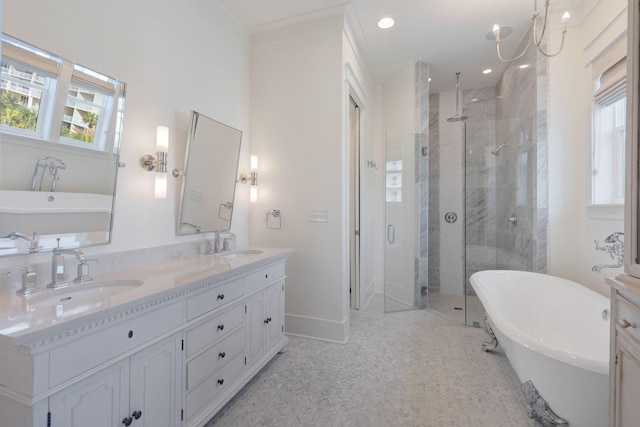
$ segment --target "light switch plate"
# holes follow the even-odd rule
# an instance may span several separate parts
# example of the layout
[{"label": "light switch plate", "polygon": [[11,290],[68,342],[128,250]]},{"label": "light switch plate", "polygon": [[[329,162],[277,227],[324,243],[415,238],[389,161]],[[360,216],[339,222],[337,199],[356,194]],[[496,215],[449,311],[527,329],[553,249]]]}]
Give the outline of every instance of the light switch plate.
[{"label": "light switch plate", "polygon": [[330,218],[328,209],[316,209],[312,210],[308,210],[308,221],[311,222],[328,222]]}]

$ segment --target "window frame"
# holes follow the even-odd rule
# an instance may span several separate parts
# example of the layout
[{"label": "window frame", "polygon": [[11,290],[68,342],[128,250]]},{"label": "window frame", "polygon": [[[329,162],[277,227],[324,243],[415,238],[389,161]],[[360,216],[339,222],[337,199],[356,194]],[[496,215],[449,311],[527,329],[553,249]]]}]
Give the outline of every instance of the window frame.
[{"label": "window frame", "polygon": [[[124,87],[122,83],[103,74],[79,65],[66,62],[61,58],[2,33],[2,42],[11,44],[16,57],[6,55],[3,48],[2,63],[15,64],[46,77],[46,95],[43,89],[36,125],[36,131],[26,130],[10,126],[0,125],[0,133],[8,139],[29,139],[51,144],[59,148],[64,146],[99,152],[110,153],[118,149],[110,140],[114,134],[120,132],[121,121],[119,117],[121,110],[120,100],[124,93]],[[74,85],[104,96],[102,105],[83,100],[77,101],[99,108],[100,114],[94,133],[93,141],[90,143],[61,135],[69,93]],[[37,62],[43,58],[57,64],[55,73],[43,68],[49,66],[49,62],[40,68]],[[6,75],[2,75],[3,81]]]}]

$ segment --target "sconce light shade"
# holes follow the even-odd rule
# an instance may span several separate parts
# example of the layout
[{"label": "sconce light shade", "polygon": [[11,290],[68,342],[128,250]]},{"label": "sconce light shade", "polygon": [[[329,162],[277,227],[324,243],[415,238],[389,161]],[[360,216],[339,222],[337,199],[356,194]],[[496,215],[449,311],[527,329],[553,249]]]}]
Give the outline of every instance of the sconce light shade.
[{"label": "sconce light shade", "polygon": [[167,174],[156,173],[155,182],[154,198],[159,199],[165,199],[167,194]]},{"label": "sconce light shade", "polygon": [[240,177],[239,182],[244,184],[249,183],[250,185],[250,203],[256,203],[258,198],[257,178],[258,176],[258,156],[252,155],[250,158],[250,165],[251,171],[249,176],[243,173]]},{"label": "sconce light shade", "polygon": [[163,126],[159,125],[161,126],[157,126],[157,131],[156,150],[159,152],[167,152],[169,143],[169,129],[167,126]]},{"label": "sconce light shade", "polygon": [[156,135],[156,155],[143,155],[140,159],[140,166],[147,172],[156,171],[154,197],[157,198],[166,198],[167,190],[167,179],[166,175],[169,140],[169,128],[166,126],[157,126]]}]

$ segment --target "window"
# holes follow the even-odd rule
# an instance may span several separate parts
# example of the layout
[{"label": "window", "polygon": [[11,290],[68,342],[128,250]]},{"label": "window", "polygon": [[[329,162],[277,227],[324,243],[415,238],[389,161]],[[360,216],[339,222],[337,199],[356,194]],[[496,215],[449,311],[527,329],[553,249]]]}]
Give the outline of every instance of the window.
[{"label": "window", "polygon": [[68,144],[103,150],[105,150],[106,136],[115,93],[113,83],[107,79],[102,79],[100,75],[85,68],[75,65],[74,74],[68,89],[60,133],[60,141]]},{"label": "window", "polygon": [[27,136],[54,143],[58,143],[103,151],[109,151],[115,148],[109,146],[109,132],[118,131],[116,122],[121,106],[116,102],[123,88],[118,81],[81,66],[69,64],[61,59],[3,34],[3,45],[1,66],[1,89],[0,130],[7,134]]},{"label": "window", "polygon": [[626,117],[626,37],[615,43],[595,60],[592,65],[594,77],[592,151],[592,204],[624,204],[625,158]]},{"label": "window", "polygon": [[402,160],[386,161],[386,202],[391,203],[395,202],[397,203],[402,202]]},{"label": "window", "polygon": [[0,97],[1,101],[0,124],[3,130],[18,134],[43,138],[46,125],[49,121],[56,87],[56,78],[59,62],[56,58],[45,53],[40,54],[36,50],[20,46],[18,41],[4,40],[1,65],[0,82]]}]

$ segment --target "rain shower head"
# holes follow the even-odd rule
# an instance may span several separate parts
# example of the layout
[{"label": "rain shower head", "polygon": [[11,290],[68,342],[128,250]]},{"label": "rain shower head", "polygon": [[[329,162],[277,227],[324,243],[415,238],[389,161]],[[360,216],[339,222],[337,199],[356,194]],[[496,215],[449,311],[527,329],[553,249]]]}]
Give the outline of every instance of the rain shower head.
[{"label": "rain shower head", "polygon": [[491,154],[497,157],[498,155],[499,157],[499,152],[505,147],[509,145],[506,143],[499,145],[495,150],[493,150],[492,149]]},{"label": "rain shower head", "polygon": [[460,98],[459,88],[460,72],[457,72],[456,75],[457,76],[456,83],[456,111],[455,116],[451,117],[446,120],[449,122],[457,122],[464,121],[468,119],[468,117],[460,114],[459,102]]},{"label": "rain shower head", "polygon": [[456,116],[451,117],[446,120],[449,122],[454,122],[465,121],[469,118],[466,116],[454,115]]}]

